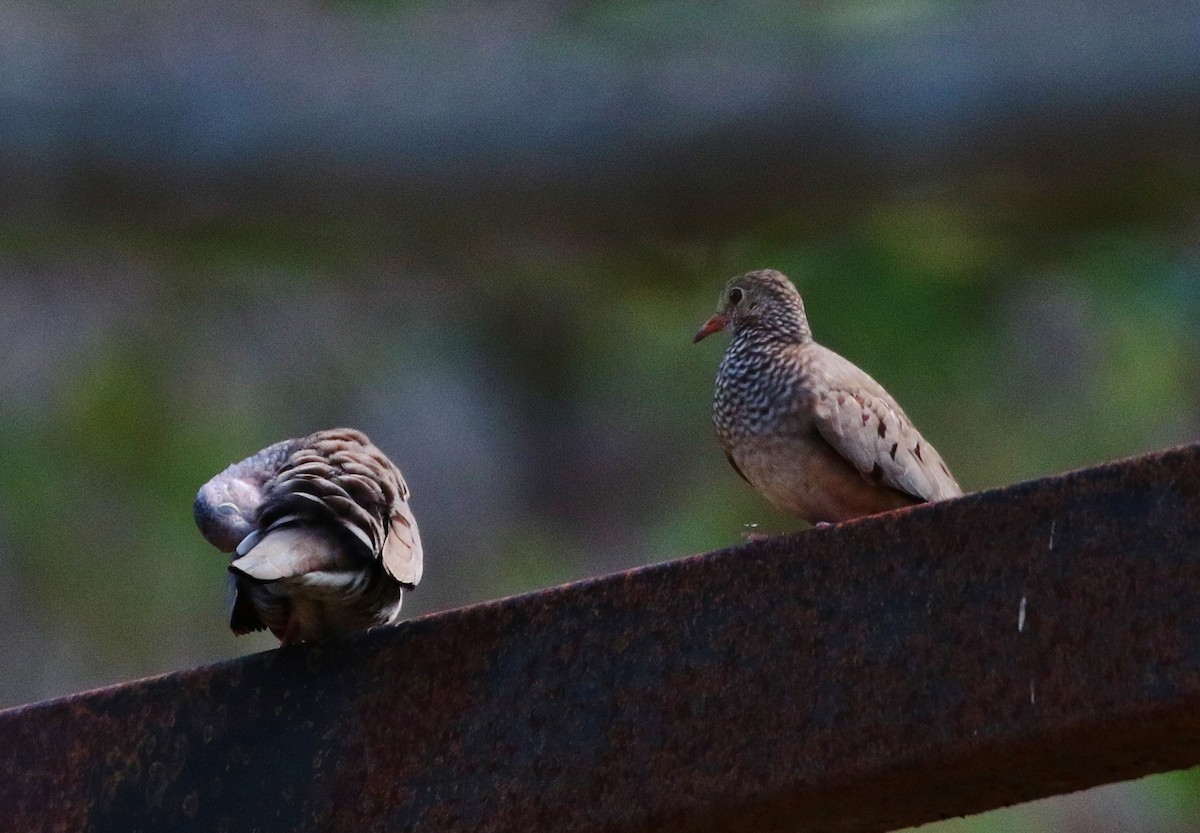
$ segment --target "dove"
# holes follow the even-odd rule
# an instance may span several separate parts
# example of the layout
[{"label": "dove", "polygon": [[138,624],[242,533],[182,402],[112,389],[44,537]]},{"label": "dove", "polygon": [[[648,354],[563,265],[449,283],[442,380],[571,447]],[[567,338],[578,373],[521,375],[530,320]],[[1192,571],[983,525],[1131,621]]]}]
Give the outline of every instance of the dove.
[{"label": "dove", "polygon": [[422,548],[416,521],[409,505],[409,490],[399,470],[362,432],[339,427],[276,443],[229,467],[200,487],[194,505],[195,522],[204,538],[218,549],[235,555],[229,567],[235,591],[229,626],[237,635],[268,628],[284,645],[323,639],[398,621],[403,591],[417,586],[423,570]]},{"label": "dove", "polygon": [[870,376],[847,359],[813,341],[802,298],[788,277],[776,270],[758,270],[730,279],[722,291],[717,312],[695,333],[694,343],[724,329],[732,334],[717,376],[712,419],[717,437],[732,468],[772,504],[813,524],[825,525],[906,506],[955,498],[963,493],[940,455],[922,436],[894,399]]}]

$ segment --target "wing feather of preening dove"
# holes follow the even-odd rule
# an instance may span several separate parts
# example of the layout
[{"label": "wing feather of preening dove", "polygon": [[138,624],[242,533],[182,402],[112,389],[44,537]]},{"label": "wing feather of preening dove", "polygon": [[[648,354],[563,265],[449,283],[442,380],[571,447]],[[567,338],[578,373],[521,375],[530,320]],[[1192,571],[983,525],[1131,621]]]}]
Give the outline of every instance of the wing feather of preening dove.
[{"label": "wing feather of preening dove", "polygon": [[250,577],[262,581],[274,581],[287,578],[293,578],[314,572],[353,569],[356,560],[324,529],[295,525],[289,525],[274,529],[245,554],[233,562],[233,566]]},{"label": "wing feather of preening dove", "polygon": [[921,435],[895,400],[870,376],[848,360],[816,343],[810,343],[803,348],[810,379],[817,396],[813,411],[815,424],[820,435],[869,482],[880,483],[925,501],[943,500],[961,495],[961,490],[938,453]]},{"label": "wing feather of preening dove", "polygon": [[382,558],[385,569],[398,581],[407,586],[414,586],[420,581],[423,567],[423,552],[415,520],[407,503],[405,501],[392,516],[390,532],[382,552]]},{"label": "wing feather of preening dove", "polygon": [[196,520],[206,538],[223,550],[236,553],[230,569],[235,579],[236,594],[230,624],[237,634],[268,627],[284,642],[321,638],[396,620],[403,588],[413,588],[421,579],[423,556],[417,525],[408,502],[409,489],[398,469],[363,433],[349,429],[332,429],[274,445],[230,467],[202,487],[196,501]]}]

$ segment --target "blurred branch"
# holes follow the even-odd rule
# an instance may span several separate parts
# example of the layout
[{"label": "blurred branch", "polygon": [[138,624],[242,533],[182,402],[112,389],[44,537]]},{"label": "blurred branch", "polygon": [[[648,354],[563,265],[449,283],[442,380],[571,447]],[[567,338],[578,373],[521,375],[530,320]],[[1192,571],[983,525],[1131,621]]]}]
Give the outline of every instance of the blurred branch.
[{"label": "blurred branch", "polygon": [[856,4],[858,17],[815,2],[802,14],[785,4],[712,5],[697,13],[670,3],[618,6],[607,11],[534,2],[418,6],[391,13],[288,3],[49,4],[0,2],[0,171],[9,184],[0,205],[19,213],[66,201],[89,209],[120,208],[147,215],[164,207],[201,216],[228,211],[358,211],[375,205],[406,219],[499,206],[513,220],[539,216],[576,225],[739,226],[763,211],[795,206],[817,207],[892,186],[1019,166],[1032,192],[1118,175],[1148,158],[1196,164],[1200,153],[1200,6],[1181,0],[1153,0],[1139,4],[1007,2],[923,5],[899,22],[881,16],[896,4]]}]

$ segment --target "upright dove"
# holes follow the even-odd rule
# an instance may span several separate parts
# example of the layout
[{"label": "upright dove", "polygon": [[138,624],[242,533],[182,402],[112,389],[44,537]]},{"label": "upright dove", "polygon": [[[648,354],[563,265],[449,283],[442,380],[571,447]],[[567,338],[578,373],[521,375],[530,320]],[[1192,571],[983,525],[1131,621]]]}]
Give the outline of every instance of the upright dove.
[{"label": "upright dove", "polygon": [[751,271],[728,281],[721,294],[717,312],[695,333],[695,342],[726,328],[733,335],[717,374],[713,416],[717,437],[731,466],[772,504],[813,524],[837,522],[915,504],[953,498],[963,493],[938,452],[924,439],[898,404],[872,377],[845,358],[813,341],[801,296],[786,275],[774,270]]},{"label": "upright dove", "polygon": [[284,644],[322,639],[397,621],[404,589],[413,589],[422,577],[423,561],[419,532],[409,504],[409,490],[398,468],[361,432],[340,427],[277,443],[225,469],[199,489],[194,506],[195,520],[203,536],[219,550],[235,554],[230,567],[235,593],[229,625],[236,635],[268,628]]}]

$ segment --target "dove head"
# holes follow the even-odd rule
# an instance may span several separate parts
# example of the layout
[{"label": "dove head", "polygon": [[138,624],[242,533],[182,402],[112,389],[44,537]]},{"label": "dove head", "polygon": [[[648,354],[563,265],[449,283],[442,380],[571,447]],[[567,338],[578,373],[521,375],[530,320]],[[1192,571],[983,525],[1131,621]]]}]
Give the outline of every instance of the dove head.
[{"label": "dove head", "polygon": [[223,552],[232,552],[247,535],[256,529],[258,512],[263,502],[263,492],[298,445],[299,440],[286,440],[274,444],[239,462],[233,464],[204,484],[197,494],[194,505],[194,518],[199,529],[206,540]]},{"label": "dove head", "polygon": [[786,275],[774,270],[759,270],[745,273],[728,281],[720,296],[717,313],[710,318],[695,335],[694,343],[718,331],[728,329],[735,335],[744,331],[752,331],[783,340],[803,342],[812,338],[800,294]]},{"label": "dove head", "polygon": [[254,530],[256,512],[263,499],[259,486],[250,480],[231,476],[228,471],[218,475],[201,487],[194,502],[194,519],[201,533],[208,542],[223,552],[232,552],[245,537]]}]

